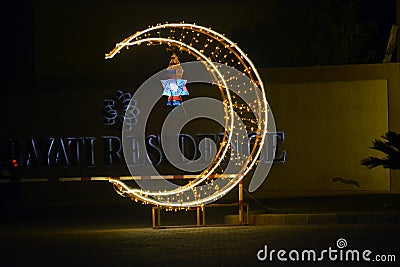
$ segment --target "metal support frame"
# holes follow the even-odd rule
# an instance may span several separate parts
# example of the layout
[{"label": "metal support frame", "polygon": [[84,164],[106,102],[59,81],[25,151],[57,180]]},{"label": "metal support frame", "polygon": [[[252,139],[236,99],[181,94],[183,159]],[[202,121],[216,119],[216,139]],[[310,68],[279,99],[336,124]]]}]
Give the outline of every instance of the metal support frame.
[{"label": "metal support frame", "polygon": [[[206,211],[205,213],[206,208],[227,207],[233,207],[238,206],[241,211],[239,217],[238,224],[232,224],[235,225],[248,225],[249,221],[249,203],[240,202],[236,203],[216,204],[211,204],[203,206],[198,206],[194,208],[189,208],[186,210],[196,210],[196,225],[172,226],[161,226],[161,210],[165,210],[169,208],[158,206],[152,206],[152,228],[155,229],[165,228],[172,227],[203,227],[207,226],[206,223]],[[226,226],[225,223],[221,225]],[[214,226],[220,226],[218,225],[211,225]]]},{"label": "metal support frame", "polygon": [[[181,226],[181,227],[198,226],[196,227],[206,226],[206,219],[205,210],[207,206],[207,208],[218,207],[231,207],[238,206],[239,210],[238,219],[238,224],[233,225],[248,225],[249,221],[249,204],[244,202],[243,193],[243,183],[241,180],[238,185],[239,192],[238,201],[237,203],[219,204],[211,204],[198,206],[194,208],[188,208],[185,210],[192,210],[196,209],[196,225],[191,225]],[[172,227],[178,227],[180,226],[161,226],[161,210],[163,209],[167,210],[167,207],[157,206],[152,206],[152,228],[154,229]],[[243,208],[246,207],[246,210]]]}]

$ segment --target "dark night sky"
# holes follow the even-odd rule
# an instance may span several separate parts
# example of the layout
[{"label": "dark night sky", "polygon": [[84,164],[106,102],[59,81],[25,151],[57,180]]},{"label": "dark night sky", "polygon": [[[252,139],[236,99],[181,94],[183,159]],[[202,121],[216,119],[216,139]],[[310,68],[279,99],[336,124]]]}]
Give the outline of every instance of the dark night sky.
[{"label": "dark night sky", "polygon": [[299,1],[291,0],[279,1],[275,0],[263,1],[144,1],[140,2],[123,0],[107,1],[62,1],[28,0],[16,1],[8,0],[5,19],[5,39],[3,44],[3,64],[6,68],[5,77],[6,85],[2,87],[1,92],[20,91],[34,91],[88,89],[105,88],[115,86],[138,86],[146,77],[164,67],[167,63],[170,55],[162,48],[155,47],[131,51],[111,60],[104,60],[104,54],[113,48],[115,43],[137,31],[160,22],[194,22],[224,33],[242,47],[254,61],[257,67],[301,66],[364,63],[378,63],[382,60],[391,25],[395,23],[395,1],[373,1],[369,0],[347,1]]}]

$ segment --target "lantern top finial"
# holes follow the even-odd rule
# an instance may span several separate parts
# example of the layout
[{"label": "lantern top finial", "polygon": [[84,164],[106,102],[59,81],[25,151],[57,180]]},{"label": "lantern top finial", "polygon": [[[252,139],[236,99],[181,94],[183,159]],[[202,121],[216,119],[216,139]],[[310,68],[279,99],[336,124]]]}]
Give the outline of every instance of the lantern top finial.
[{"label": "lantern top finial", "polygon": [[173,53],[170,60],[169,65],[167,69],[170,74],[172,79],[181,79],[184,71],[180,64],[180,62],[177,55],[174,53]]}]

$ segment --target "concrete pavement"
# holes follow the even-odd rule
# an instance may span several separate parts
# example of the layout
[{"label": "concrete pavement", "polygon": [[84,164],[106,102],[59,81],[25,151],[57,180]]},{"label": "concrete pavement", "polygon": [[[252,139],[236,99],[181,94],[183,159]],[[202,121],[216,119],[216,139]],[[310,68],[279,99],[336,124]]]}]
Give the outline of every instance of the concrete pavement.
[{"label": "concrete pavement", "polygon": [[[397,266],[400,259],[398,237],[400,233],[400,228],[383,225],[343,225],[263,226],[206,227],[163,229],[139,228],[120,228],[116,227],[112,229],[99,227],[94,224],[90,227],[42,228],[32,229],[28,227],[17,230],[3,227],[0,232],[0,266],[150,266],[285,266],[359,266],[371,266],[372,261],[377,255],[386,257],[387,262],[374,262],[372,266]],[[338,240],[344,240],[348,249],[363,251],[367,249],[371,251],[370,262],[324,258],[320,261],[315,262],[311,259],[282,261],[275,257],[261,261],[256,254],[267,245],[268,251],[289,250],[315,250],[319,258],[321,251],[330,247],[338,251]]]}]

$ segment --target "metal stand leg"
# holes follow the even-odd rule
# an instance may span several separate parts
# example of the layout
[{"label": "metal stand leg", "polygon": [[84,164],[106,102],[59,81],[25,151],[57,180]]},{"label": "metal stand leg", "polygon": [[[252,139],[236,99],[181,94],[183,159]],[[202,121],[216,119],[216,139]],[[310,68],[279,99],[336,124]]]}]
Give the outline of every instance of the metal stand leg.
[{"label": "metal stand leg", "polygon": [[196,207],[196,211],[197,219],[196,217],[197,226],[205,226],[205,207],[203,206],[198,206]]},{"label": "metal stand leg", "polygon": [[155,219],[156,215],[155,212],[155,208],[153,205],[152,210],[152,227],[153,229],[156,228],[156,217]]},{"label": "metal stand leg", "polygon": [[239,213],[238,215],[239,219],[238,221],[241,226],[243,223],[243,204],[242,206],[243,202],[243,184],[241,180],[239,183]]},{"label": "metal stand leg", "polygon": [[157,207],[157,221],[158,227],[161,227],[161,213],[160,215],[161,211],[161,208],[159,207]]},{"label": "metal stand leg", "polygon": [[200,213],[200,208],[198,205],[196,208],[197,221],[196,219],[197,223],[197,226],[200,226],[201,222]]},{"label": "metal stand leg", "polygon": [[161,226],[161,222],[160,215],[161,207],[155,206],[153,206],[152,209],[152,225],[153,229],[162,227]]},{"label": "metal stand leg", "polygon": [[203,206],[201,207],[202,213],[202,226],[205,226],[205,219],[206,221],[205,216],[205,207]]}]

